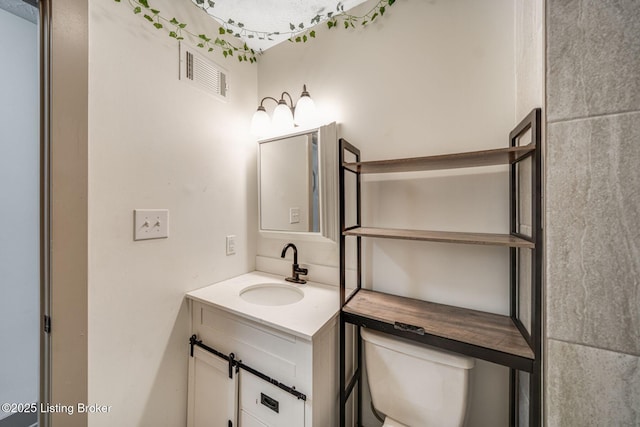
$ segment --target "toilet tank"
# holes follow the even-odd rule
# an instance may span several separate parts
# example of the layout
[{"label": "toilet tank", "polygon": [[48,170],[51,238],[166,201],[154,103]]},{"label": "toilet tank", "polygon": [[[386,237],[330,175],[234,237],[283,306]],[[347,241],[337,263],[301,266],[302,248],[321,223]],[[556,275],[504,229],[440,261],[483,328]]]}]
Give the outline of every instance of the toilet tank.
[{"label": "toilet tank", "polygon": [[447,352],[392,336],[363,328],[361,334],[364,342],[366,371],[374,407],[388,417],[408,426],[417,427],[463,427],[468,403],[469,379],[469,370],[473,368],[475,359]]}]

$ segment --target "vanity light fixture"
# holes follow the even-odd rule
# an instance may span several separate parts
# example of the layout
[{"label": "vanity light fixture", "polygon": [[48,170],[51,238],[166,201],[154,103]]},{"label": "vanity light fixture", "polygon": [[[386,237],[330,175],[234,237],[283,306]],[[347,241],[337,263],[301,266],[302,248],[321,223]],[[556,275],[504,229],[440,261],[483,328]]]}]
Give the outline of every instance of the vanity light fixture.
[{"label": "vanity light fixture", "polygon": [[[251,123],[251,133],[259,137],[264,136],[274,131],[281,132],[293,129],[295,125],[302,126],[313,126],[316,122],[316,109],[314,101],[311,98],[305,84],[299,100],[294,107],[292,98],[288,92],[282,92],[281,96],[279,100],[268,96],[263,98],[259,106],[253,116]],[[278,104],[274,110],[272,119],[269,117],[263,104],[266,99],[272,100]],[[289,99],[289,105],[285,99],[285,94]]]}]

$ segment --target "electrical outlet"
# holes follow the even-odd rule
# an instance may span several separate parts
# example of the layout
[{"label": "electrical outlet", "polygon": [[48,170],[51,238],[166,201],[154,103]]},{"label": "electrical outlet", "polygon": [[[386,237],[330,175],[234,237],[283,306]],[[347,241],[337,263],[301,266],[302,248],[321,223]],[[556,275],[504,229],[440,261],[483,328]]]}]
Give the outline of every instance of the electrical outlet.
[{"label": "electrical outlet", "polygon": [[168,237],[169,226],[168,222],[169,216],[169,211],[165,209],[154,210],[144,209],[136,209],[134,212],[134,240],[140,240],[166,238]]},{"label": "electrical outlet", "polygon": [[228,235],[230,236],[226,236],[226,255],[234,255],[236,252],[236,236],[234,235]]},{"label": "electrical outlet", "polygon": [[290,208],[290,224],[300,223],[300,208],[295,207],[291,207],[293,208]]}]

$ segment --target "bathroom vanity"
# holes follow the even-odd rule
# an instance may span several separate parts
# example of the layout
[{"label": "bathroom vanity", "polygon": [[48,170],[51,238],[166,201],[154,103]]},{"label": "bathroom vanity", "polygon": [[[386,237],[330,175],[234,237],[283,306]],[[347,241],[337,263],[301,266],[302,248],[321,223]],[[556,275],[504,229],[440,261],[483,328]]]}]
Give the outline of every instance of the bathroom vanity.
[{"label": "bathroom vanity", "polygon": [[330,426],[337,425],[338,399],[338,287],[311,282],[301,285],[288,284],[282,277],[260,272],[252,272],[187,293],[191,316],[191,353],[189,359],[188,427],[229,426],[255,427],[274,426],[291,427]]}]

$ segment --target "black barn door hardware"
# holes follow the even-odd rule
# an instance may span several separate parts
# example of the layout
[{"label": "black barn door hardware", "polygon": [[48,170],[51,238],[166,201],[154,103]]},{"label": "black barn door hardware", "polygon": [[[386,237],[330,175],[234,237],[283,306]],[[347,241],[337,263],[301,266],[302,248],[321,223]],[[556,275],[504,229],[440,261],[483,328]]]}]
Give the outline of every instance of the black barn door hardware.
[{"label": "black barn door hardware", "polygon": [[226,355],[208,346],[201,341],[203,340],[198,340],[195,334],[190,337],[190,356],[193,357],[193,350],[195,346],[197,346],[223,359],[229,363],[229,378],[232,378],[234,366],[236,374],[240,368],[275,386],[301,400],[306,401],[307,399],[306,395],[296,390],[295,387],[290,387],[245,364],[240,360],[236,360],[234,353]]}]

